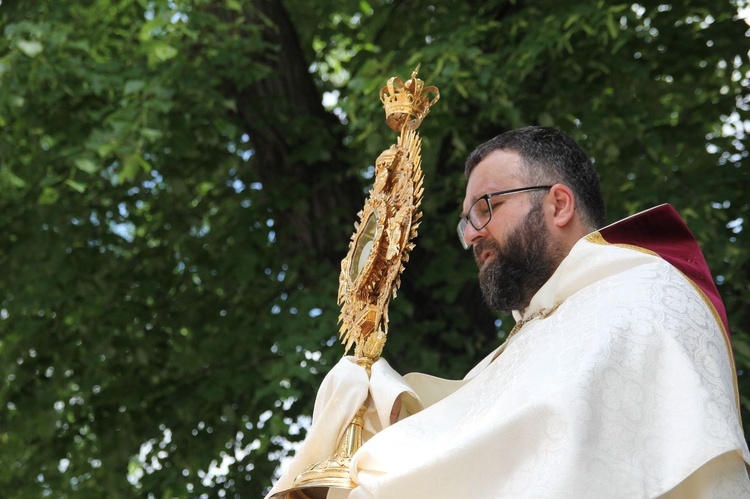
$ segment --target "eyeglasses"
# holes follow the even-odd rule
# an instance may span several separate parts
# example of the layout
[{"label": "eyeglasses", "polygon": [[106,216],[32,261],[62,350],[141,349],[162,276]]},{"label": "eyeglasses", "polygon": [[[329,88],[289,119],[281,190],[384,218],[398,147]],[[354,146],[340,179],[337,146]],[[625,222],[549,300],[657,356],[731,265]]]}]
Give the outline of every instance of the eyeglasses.
[{"label": "eyeglasses", "polygon": [[464,233],[467,226],[470,223],[474,229],[478,231],[484,228],[491,221],[493,208],[490,202],[490,198],[534,190],[551,189],[551,185],[538,186],[519,188],[508,190],[489,193],[482,196],[473,203],[470,208],[467,215],[461,218],[458,223],[457,230],[460,241],[464,249],[469,249],[472,245],[467,242],[464,237]]}]

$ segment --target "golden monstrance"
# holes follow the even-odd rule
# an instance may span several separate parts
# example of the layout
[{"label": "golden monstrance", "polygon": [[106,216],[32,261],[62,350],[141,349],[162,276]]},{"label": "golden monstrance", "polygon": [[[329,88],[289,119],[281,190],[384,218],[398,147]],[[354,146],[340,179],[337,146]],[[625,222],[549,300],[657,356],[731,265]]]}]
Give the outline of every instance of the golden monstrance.
[{"label": "golden monstrance", "polygon": [[[422,121],[439,98],[439,91],[435,86],[425,87],[423,81],[417,77],[418,67],[406,82],[396,77],[390,78],[380,92],[380,99],[385,109],[386,121],[390,128],[400,133],[397,142],[381,153],[375,163],[374,185],[360,212],[346,257],[342,260],[337,303],[341,306],[340,321],[340,339],[347,353],[353,344],[357,364],[365,369],[369,378],[371,365],[380,357],[388,332],[388,305],[400,285],[400,275],[412,249],[421,217],[419,209],[422,198],[421,139],[417,131]],[[352,489],[356,486],[349,477],[349,467],[352,457],[362,444],[363,417],[368,404],[367,400],[349,425],[332,456],[313,465],[296,477],[293,489],[273,495],[275,499],[312,499],[325,498],[329,488]]]}]

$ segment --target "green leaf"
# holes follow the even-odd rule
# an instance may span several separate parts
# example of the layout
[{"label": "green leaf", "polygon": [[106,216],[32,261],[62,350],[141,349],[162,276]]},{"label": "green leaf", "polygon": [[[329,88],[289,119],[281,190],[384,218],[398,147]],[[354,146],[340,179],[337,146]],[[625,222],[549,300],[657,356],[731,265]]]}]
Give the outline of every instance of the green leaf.
[{"label": "green leaf", "polygon": [[86,189],[86,185],[72,180],[70,179],[66,179],[65,184],[72,188],[76,191],[80,193],[84,193]]},{"label": "green leaf", "polygon": [[35,41],[17,40],[16,45],[27,57],[33,58],[40,54],[43,50],[43,46],[41,42]]},{"label": "green leaf", "polygon": [[22,188],[26,186],[26,182],[21,178],[16,175],[11,169],[7,167],[3,167],[0,172],[0,176],[3,180],[7,180],[11,185],[18,188]]},{"label": "green leaf", "polygon": [[150,172],[152,168],[151,164],[138,154],[133,154],[126,157],[119,174],[120,179],[120,183],[129,182],[135,179],[135,178],[141,171]]},{"label": "green leaf", "polygon": [[100,169],[98,165],[92,160],[87,158],[77,158],[74,162],[76,167],[82,171],[87,172],[85,173],[93,174],[97,173]]},{"label": "green leaf", "polygon": [[178,54],[178,50],[172,46],[164,42],[158,42],[153,45],[151,51],[150,55],[155,59],[162,62],[174,58]]},{"label": "green leaf", "polygon": [[456,89],[456,90],[460,96],[464,98],[468,98],[469,94],[469,93],[463,84],[457,81],[453,83]]},{"label": "green leaf", "polygon": [[163,136],[163,132],[160,130],[145,127],[140,129],[140,133],[150,142],[153,142],[159,139]]},{"label": "green leaf", "polygon": [[365,16],[369,16],[373,14],[373,9],[370,4],[370,3],[365,0],[360,0],[360,9]]},{"label": "green leaf", "polygon": [[238,12],[242,12],[242,7],[239,1],[237,0],[226,0],[226,4],[228,9]]},{"label": "green leaf", "polygon": [[42,192],[37,200],[38,204],[47,205],[55,204],[59,198],[59,193],[54,187],[48,186],[43,188]]},{"label": "green leaf", "polygon": [[133,94],[141,91],[145,85],[145,82],[142,80],[130,80],[125,83],[123,94],[128,95]]}]

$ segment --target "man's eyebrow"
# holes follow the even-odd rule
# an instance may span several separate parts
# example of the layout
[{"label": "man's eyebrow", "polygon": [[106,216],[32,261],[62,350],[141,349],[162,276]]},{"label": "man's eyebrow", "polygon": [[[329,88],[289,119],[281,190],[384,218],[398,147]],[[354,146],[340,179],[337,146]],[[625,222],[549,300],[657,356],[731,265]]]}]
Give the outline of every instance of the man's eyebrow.
[{"label": "man's eyebrow", "polygon": [[480,199],[486,196],[486,193],[484,193],[484,194],[472,196],[470,206]]}]

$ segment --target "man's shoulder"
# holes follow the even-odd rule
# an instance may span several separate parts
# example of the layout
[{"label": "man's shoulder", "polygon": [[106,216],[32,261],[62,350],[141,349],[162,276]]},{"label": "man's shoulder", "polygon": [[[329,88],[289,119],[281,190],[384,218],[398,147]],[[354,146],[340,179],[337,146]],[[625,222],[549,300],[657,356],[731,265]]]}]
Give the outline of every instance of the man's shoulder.
[{"label": "man's shoulder", "polygon": [[570,305],[578,307],[593,307],[601,311],[626,308],[660,310],[678,314],[704,312],[713,315],[711,303],[691,280],[669,263],[663,260],[655,259],[653,261],[610,275],[592,283],[569,298]]}]

